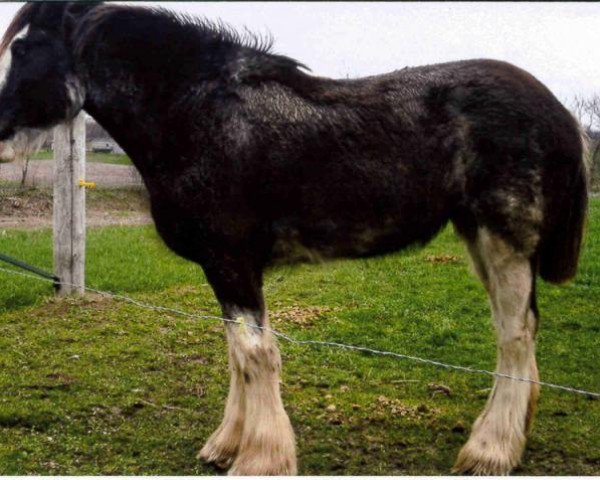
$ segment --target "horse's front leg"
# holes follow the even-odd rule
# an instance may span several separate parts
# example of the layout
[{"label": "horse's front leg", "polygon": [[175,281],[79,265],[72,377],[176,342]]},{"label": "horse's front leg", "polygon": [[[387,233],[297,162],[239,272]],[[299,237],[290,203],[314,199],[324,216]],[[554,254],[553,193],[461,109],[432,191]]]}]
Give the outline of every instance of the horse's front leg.
[{"label": "horse's front leg", "polygon": [[230,467],[238,452],[241,441],[243,431],[245,414],[245,400],[243,380],[243,376],[236,367],[231,342],[229,342],[229,359],[230,381],[229,392],[225,408],[224,417],[220,425],[217,429],[211,436],[197,457],[209,463],[212,463],[223,469]]},{"label": "horse's front leg", "polygon": [[[280,397],[280,382],[281,360],[276,341],[268,329],[269,325],[260,290],[255,281],[250,281],[246,284],[239,282],[243,275],[232,275],[233,282],[220,278],[209,278],[222,305],[225,317],[237,323],[226,322],[226,330],[229,349],[229,358],[231,378],[230,389],[223,422],[211,437],[198,456],[223,467],[231,466],[228,474],[239,475],[283,475],[296,473],[296,461],[294,433]],[[257,277],[251,274],[250,279]]]},{"label": "horse's front leg", "polygon": [[280,397],[280,381],[281,361],[279,351],[272,334],[268,331],[255,329],[254,326],[269,327],[265,312],[238,310],[232,316],[241,324],[229,324],[227,328],[233,364],[238,378],[242,379],[243,387],[245,414],[242,434],[238,454],[229,473],[235,475],[283,475],[296,473],[296,460],[294,434]]}]

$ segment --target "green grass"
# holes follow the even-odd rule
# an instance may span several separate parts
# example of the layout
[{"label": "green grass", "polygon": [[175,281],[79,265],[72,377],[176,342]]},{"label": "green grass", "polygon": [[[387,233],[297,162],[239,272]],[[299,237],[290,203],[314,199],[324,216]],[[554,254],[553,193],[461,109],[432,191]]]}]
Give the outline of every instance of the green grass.
[{"label": "green grass", "polygon": [[[143,310],[134,306],[99,298],[54,300],[49,285],[1,273],[0,307],[0,474],[213,474],[217,471],[196,461],[194,455],[220,421],[228,384],[225,343],[221,325]],[[335,474],[447,474],[487,396],[492,379],[392,359],[323,348],[302,347],[283,343],[283,397],[297,435],[300,474]],[[494,336],[484,289],[469,271],[464,249],[448,228],[428,247],[382,258],[280,268],[267,274],[265,290],[275,328],[299,338],[338,341],[421,356],[457,364],[493,369],[495,364]],[[89,286],[128,294],[148,302],[196,312],[219,314],[218,306],[199,268],[170,254],[158,239],[152,227],[100,228],[88,231],[87,272]],[[561,288],[540,283],[538,296],[542,317],[538,340],[538,363],[543,380],[600,391],[598,360],[600,349],[600,200],[594,200],[586,245],[577,281]],[[600,401],[544,388],[520,475],[600,475]],[[0,231],[0,250],[49,269],[52,263],[50,232]],[[448,385],[452,395],[434,394],[428,384]],[[427,261],[430,255],[450,255],[453,260],[443,264]],[[334,403],[336,412],[326,410]]]},{"label": "green grass", "polygon": [[[132,165],[131,161],[127,155],[93,152],[86,152],[86,162],[126,165]],[[51,151],[44,150],[38,152],[31,157],[32,160],[53,160],[53,152]]]}]

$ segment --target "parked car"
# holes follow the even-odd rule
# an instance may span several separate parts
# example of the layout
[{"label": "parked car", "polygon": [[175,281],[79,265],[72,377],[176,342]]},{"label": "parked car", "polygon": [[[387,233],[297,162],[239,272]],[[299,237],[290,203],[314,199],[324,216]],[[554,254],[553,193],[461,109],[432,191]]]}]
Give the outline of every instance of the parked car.
[{"label": "parked car", "polygon": [[116,146],[114,142],[110,140],[97,140],[92,142],[91,143],[91,151],[98,153],[115,153],[115,146]]}]

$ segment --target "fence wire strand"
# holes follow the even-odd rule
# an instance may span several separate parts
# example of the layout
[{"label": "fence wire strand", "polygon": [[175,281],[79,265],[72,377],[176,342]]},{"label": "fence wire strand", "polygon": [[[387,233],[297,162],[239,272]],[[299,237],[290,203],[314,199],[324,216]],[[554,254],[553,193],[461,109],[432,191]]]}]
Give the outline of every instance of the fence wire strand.
[{"label": "fence wire strand", "polygon": [[[161,312],[170,313],[189,318],[242,325],[246,327],[268,332],[276,337],[292,344],[324,347],[328,347],[371,354],[378,356],[385,356],[434,366],[466,373],[486,375],[501,379],[505,379],[533,384],[549,388],[581,395],[600,400],[600,393],[562,385],[481,369],[446,363],[411,355],[336,342],[316,340],[299,340],[288,335],[264,326],[253,325],[237,320],[211,315],[204,315],[192,313],[169,307],[153,305],[127,296],[84,286],[86,291],[127,303],[146,309]],[[53,281],[45,278],[7,268],[0,267],[0,271],[7,273],[40,281],[53,283]],[[56,282],[61,285],[80,288],[80,286],[65,282]]]}]

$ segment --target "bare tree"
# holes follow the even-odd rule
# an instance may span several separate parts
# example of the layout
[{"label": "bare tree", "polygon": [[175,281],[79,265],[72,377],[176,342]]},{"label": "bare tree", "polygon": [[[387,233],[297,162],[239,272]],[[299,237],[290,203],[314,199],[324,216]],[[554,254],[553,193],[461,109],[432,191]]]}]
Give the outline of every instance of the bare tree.
[{"label": "bare tree", "polygon": [[48,132],[46,131],[34,129],[26,129],[17,133],[10,143],[14,151],[14,158],[17,163],[21,165],[22,175],[20,185],[22,189],[26,182],[30,159],[32,155],[41,149],[48,136]]},{"label": "bare tree", "polygon": [[588,137],[589,141],[589,154],[592,167],[593,176],[600,176],[600,94],[595,94],[590,97],[575,96],[571,105],[571,109],[580,122]]}]

